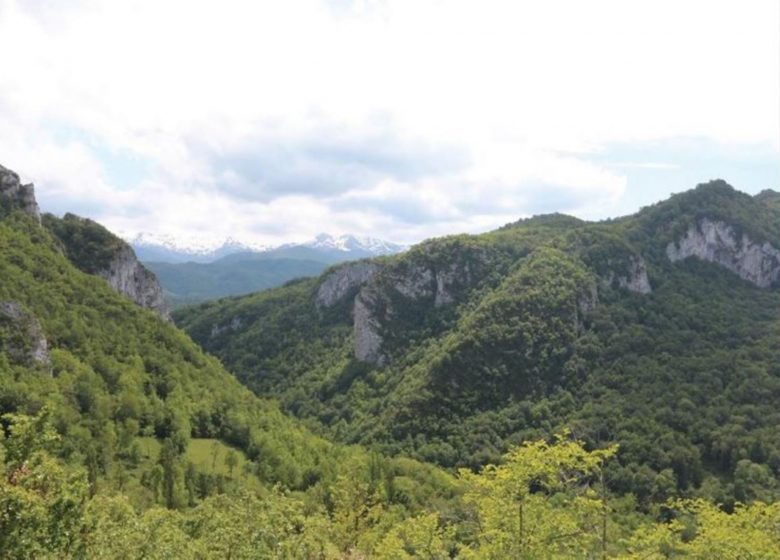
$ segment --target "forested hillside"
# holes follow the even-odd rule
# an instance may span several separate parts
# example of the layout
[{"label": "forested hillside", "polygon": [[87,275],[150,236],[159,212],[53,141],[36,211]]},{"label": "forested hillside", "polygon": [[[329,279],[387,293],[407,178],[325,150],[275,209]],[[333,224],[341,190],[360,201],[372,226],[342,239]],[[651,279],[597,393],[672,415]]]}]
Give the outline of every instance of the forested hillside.
[{"label": "forested hillside", "polygon": [[[279,329],[255,340],[283,356],[302,356],[287,365],[292,373],[307,359],[315,374],[328,370],[330,352],[339,353],[344,377],[321,388],[321,406],[334,407],[339,398],[357,403],[354,419],[339,412],[338,431],[305,412],[314,400],[301,389],[298,413],[323,435],[317,435],[280,411],[275,403],[252,394],[174,325],[115,290],[106,278],[90,273],[93,255],[113,255],[113,238],[96,224],[73,217],[64,223],[35,215],[0,193],[0,557],[13,559],[86,558],[477,559],[506,558],[713,558],[776,557],[780,551],[771,461],[754,454],[756,426],[763,425],[769,442],[760,452],[772,454],[772,413],[767,407],[737,410],[753,423],[734,441],[753,441],[746,457],[737,456],[736,472],[719,489],[746,503],[716,505],[704,490],[684,492],[676,467],[690,459],[675,454],[673,466],[657,473],[630,454],[654,448],[641,430],[618,422],[615,433],[595,438],[573,414],[565,430],[567,409],[587,393],[563,395],[563,383],[585,383],[590,373],[572,366],[562,344],[578,349],[597,342],[595,313],[633,295],[607,291],[591,276],[601,257],[597,251],[578,258],[557,237],[583,239],[579,223],[562,218],[531,220],[484,238],[457,238],[415,249],[407,257],[359,263],[329,273],[352,269],[351,281],[306,280],[257,296],[229,301],[255,310],[256,316],[226,317],[227,325],[201,326],[226,339],[247,324],[268,323]],[[387,452],[402,449],[421,455],[439,446],[461,413],[463,442],[484,453],[478,439],[506,421],[507,407],[486,408],[504,399],[548,423],[525,428],[506,438],[494,431],[495,463],[482,469],[446,469]],[[428,258],[449,259],[454,253],[472,276],[433,283],[444,287],[428,295],[425,320],[414,322],[417,306],[384,299],[386,284],[374,284],[367,294],[357,285],[385,268],[406,273]],[[356,362],[348,299],[360,288],[367,322],[376,321],[378,304],[394,312],[381,319],[404,321],[394,330],[374,330],[387,344],[368,339],[369,352]],[[735,344],[750,334],[757,345],[743,347],[754,368],[742,374],[742,396],[760,404],[777,371],[760,369],[776,347],[764,348],[763,332],[733,333]],[[751,294],[757,298],[750,311],[768,325],[775,292],[736,283],[724,272],[701,298],[725,288],[738,303]],[[431,353],[438,348],[463,366],[484,364],[483,376],[499,370],[518,386],[468,382],[466,375],[445,377],[450,361]],[[512,348],[506,326],[517,336],[533,328],[540,341],[515,370],[506,368],[495,352]],[[323,434],[345,435],[360,425],[371,426],[366,448],[329,442]],[[417,421],[426,431],[398,442],[378,426],[389,417],[399,430],[413,430]],[[415,355],[430,376],[392,378],[400,358],[412,369]],[[382,382],[388,385],[386,406],[372,393]],[[611,280],[645,291],[644,283],[617,276]],[[635,482],[644,474],[652,483],[650,497]],[[415,281],[402,288],[419,296],[426,282]],[[616,240],[629,264],[636,265],[630,247]],[[702,272],[695,266],[681,271],[680,282]],[[717,423],[735,412],[726,406],[713,417]],[[469,354],[498,340],[479,360]],[[403,328],[415,342],[406,350]],[[440,433],[427,429],[438,417]],[[646,471],[629,474],[635,463]],[[625,310],[626,326],[636,319]],[[633,443],[622,434],[640,434]],[[363,384],[364,399],[353,393]]]},{"label": "forested hillside", "polygon": [[[290,534],[297,535],[305,517],[315,523],[330,523],[330,516],[347,515],[347,501],[365,490],[361,483],[383,491],[381,505],[394,512],[385,519],[385,529],[426,505],[451,502],[456,494],[452,476],[414,461],[388,459],[361,449],[329,444],[281,413],[275,403],[259,399],[226,372],[217,360],[204,354],[184,333],[114,291],[104,279],[78,270],[69,260],[60,241],[30,215],[15,209],[0,195],[6,215],[0,222],[0,397],[4,438],[0,455],[4,466],[0,494],[0,556],[7,558],[121,557],[170,557],[181,543],[163,527],[159,539],[146,542],[146,521],[154,527],[175,518],[156,507],[183,511],[203,503],[235,516],[235,508],[250,508],[240,515],[264,512],[278,525],[251,529],[262,542],[252,544],[259,557],[276,557],[275,546]],[[139,524],[116,521],[137,511],[150,511]],[[119,531],[134,535],[135,548],[124,550]],[[316,537],[338,552],[326,533]],[[354,545],[351,534],[340,543],[345,549]],[[76,254],[84,255],[99,249],[92,246]],[[94,542],[81,539],[88,531]],[[214,523],[211,512],[204,519]],[[221,557],[213,550],[207,557]]]},{"label": "forested hillside", "polygon": [[705,495],[727,504],[756,498],[775,499],[780,468],[779,416],[776,405],[780,396],[780,218],[775,195],[768,191],[754,198],[716,180],[622,219],[592,224],[557,214],[522,220],[488,234],[437,239],[418,245],[404,255],[334,268],[316,280],[297,281],[280,289],[181,310],[176,322],[258,394],[278,396],[284,409],[340,441],[377,445],[388,453],[403,453],[444,466],[477,466],[497,461],[508,446],[570,428],[591,447],[617,442],[620,450],[606,477],[612,490],[633,494],[644,504],[678,495]]}]

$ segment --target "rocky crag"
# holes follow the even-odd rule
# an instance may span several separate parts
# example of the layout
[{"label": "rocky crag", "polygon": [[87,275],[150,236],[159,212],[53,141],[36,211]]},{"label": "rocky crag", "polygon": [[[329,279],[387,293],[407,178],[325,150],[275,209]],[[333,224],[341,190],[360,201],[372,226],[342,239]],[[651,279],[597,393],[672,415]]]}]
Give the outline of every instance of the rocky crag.
[{"label": "rocky crag", "polygon": [[155,275],[139,262],[132,248],[125,243],[106,267],[98,272],[98,276],[104,278],[113,289],[129,298],[142,307],[156,311],[166,320],[170,320],[170,311],[164,298],[163,291]]},{"label": "rocky crag", "polygon": [[113,289],[129,298],[140,306],[155,311],[166,320],[170,320],[169,309],[163,297],[163,291],[155,275],[139,262],[132,248],[126,243],[95,222],[70,214],[61,219],[48,214],[42,218],[35,196],[33,184],[21,184],[18,174],[0,165],[0,208],[3,212],[0,216],[15,211],[21,211],[29,215],[51,232],[62,244],[64,253],[80,270],[104,278]]},{"label": "rocky crag", "polygon": [[768,242],[758,243],[754,241],[745,233],[737,234],[734,227],[724,222],[704,218],[691,225],[683,237],[667,244],[666,253],[671,262],[676,262],[693,257],[722,266],[746,280],[761,288],[767,288],[778,283],[780,279],[780,251]]}]

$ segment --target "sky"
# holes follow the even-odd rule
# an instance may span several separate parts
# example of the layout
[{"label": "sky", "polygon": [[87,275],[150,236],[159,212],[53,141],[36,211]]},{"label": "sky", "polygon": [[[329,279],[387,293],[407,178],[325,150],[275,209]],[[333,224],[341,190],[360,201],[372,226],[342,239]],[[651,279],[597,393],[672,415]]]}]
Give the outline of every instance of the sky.
[{"label": "sky", "polygon": [[486,231],[525,216],[558,211],[593,220],[622,215],[713,178],[723,178],[745,193],[780,187],[780,3],[775,0],[401,0],[397,1],[299,0],[271,1],[127,0],[0,0],[0,163],[34,184],[41,209],[58,214],[69,211],[95,219],[126,237],[145,232],[207,242],[230,238],[268,244],[306,240],[321,232],[367,235],[404,243],[452,233]]}]

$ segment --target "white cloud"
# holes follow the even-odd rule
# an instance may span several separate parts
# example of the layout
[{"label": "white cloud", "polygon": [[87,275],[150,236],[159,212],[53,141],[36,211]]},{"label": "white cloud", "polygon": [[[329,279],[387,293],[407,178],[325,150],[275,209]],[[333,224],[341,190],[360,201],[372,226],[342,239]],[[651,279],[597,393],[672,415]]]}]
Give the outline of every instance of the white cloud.
[{"label": "white cloud", "polygon": [[[559,208],[588,216],[607,215],[627,190],[627,175],[632,168],[668,165],[664,162],[592,163],[588,157],[610,143],[637,143],[671,137],[700,137],[723,143],[779,146],[778,7],[776,0],[645,0],[555,0],[544,2],[403,0],[395,2],[325,2],[302,0],[279,2],[168,0],[79,0],[62,4],[40,1],[0,0],[0,158],[38,184],[42,205],[59,208],[69,200],[117,230],[243,236],[271,242],[321,231],[368,233],[408,240],[449,231],[486,229],[544,207],[539,194],[551,188]],[[104,152],[129,153],[154,164],[131,190],[113,183]],[[234,168],[236,154],[259,163],[250,171]],[[62,140],[55,131],[60,128],[79,130],[83,136]]]}]

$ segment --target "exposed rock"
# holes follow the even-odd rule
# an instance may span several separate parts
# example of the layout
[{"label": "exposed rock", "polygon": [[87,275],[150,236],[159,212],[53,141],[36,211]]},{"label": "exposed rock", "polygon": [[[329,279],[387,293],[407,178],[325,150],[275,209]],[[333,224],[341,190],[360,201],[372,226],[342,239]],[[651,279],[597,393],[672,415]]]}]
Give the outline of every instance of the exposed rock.
[{"label": "exposed rock", "polygon": [[117,253],[106,268],[96,274],[105,279],[113,289],[129,298],[142,307],[156,311],[166,320],[170,321],[170,312],[167,304],[164,299],[162,289],[155,275],[140,263],[131,247],[125,244]]},{"label": "exposed rock", "polygon": [[666,249],[667,256],[673,263],[692,256],[724,267],[757,286],[766,288],[778,283],[780,279],[780,251],[767,242],[760,244],[753,242],[744,232],[738,239],[733,227],[725,223],[704,218],[689,228],[684,237],[675,242],[670,242]]},{"label": "exposed rock", "polygon": [[433,298],[434,305],[437,307],[453,303],[455,299],[453,288],[470,285],[472,280],[471,272],[468,263],[451,262],[446,268],[434,269],[422,266],[414,266],[402,276],[395,279],[392,286],[395,290],[409,299],[416,300],[427,298]]},{"label": "exposed rock", "polygon": [[434,272],[429,268],[418,266],[412,266],[410,270],[402,276],[395,278],[393,288],[402,295],[410,299],[415,300],[424,298],[433,297],[436,291],[436,284]]},{"label": "exposed rock", "polygon": [[388,359],[380,352],[383,341],[380,332],[380,326],[373,309],[376,304],[376,296],[369,287],[364,287],[356,297],[353,311],[354,321],[353,325],[354,333],[354,355],[357,360],[377,365],[384,365]]},{"label": "exposed rock", "polygon": [[155,275],[139,262],[131,246],[95,221],[68,213],[60,219],[50,215],[44,216],[43,224],[61,243],[65,254],[74,266],[86,273],[96,275],[106,280],[113,289],[130,299],[140,306],[158,312],[165,320],[170,320],[168,307],[163,297],[163,291]]},{"label": "exposed rock", "polygon": [[602,278],[603,285],[608,286],[615,284],[620,287],[636,293],[647,294],[652,291],[647,272],[645,260],[638,256],[631,256],[630,263],[628,269],[624,274],[617,274],[612,270],[606,277]]},{"label": "exposed rock", "polygon": [[29,366],[36,365],[44,367],[48,372],[52,368],[48,348],[48,344],[40,324],[35,316],[24,309],[21,304],[11,301],[0,302],[0,327],[6,326],[6,328],[0,328],[0,350],[7,353],[12,363],[18,363]]},{"label": "exposed rock", "polygon": [[355,289],[367,283],[380,270],[380,266],[374,263],[368,262],[354,262],[341,266],[329,274],[321,284],[318,290],[315,301],[317,307],[331,307],[340,301]]},{"label": "exposed rock", "polygon": [[377,365],[386,365],[389,361],[388,355],[382,352],[383,338],[380,330],[384,324],[393,321],[395,311],[393,307],[393,291],[418,305],[431,305],[438,307],[454,303],[459,290],[467,289],[474,283],[469,262],[465,260],[459,260],[438,269],[429,264],[411,263],[406,267],[373,271],[365,283],[355,300],[353,313],[354,351],[356,359]]},{"label": "exposed rock", "polygon": [[7,206],[11,209],[19,209],[31,215],[40,223],[40,211],[34,195],[34,186],[31,184],[22,185],[20,182],[19,176],[14,172],[0,165],[0,205]]}]

